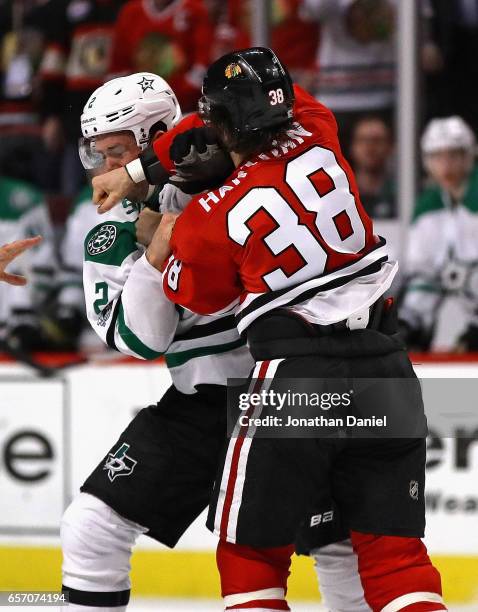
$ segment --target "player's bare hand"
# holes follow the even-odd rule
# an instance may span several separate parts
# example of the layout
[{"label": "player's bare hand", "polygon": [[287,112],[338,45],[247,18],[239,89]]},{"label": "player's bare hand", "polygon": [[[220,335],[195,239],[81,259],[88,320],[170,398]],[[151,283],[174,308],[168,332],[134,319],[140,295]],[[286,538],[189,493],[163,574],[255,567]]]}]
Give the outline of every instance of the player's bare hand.
[{"label": "player's bare hand", "polygon": [[41,242],[42,238],[40,235],[35,237],[21,240],[6,244],[0,247],[0,280],[12,285],[22,286],[27,283],[27,279],[23,276],[12,274],[5,272],[5,267],[17,257],[27,250],[37,245]]},{"label": "player's bare hand", "polygon": [[161,270],[165,261],[171,253],[170,241],[173,229],[179,214],[165,213],[162,217],[161,223],[158,227],[146,252],[146,256],[150,264],[159,270]]},{"label": "player's bare hand", "polygon": [[94,177],[92,181],[93,189],[93,201],[98,207],[97,212],[102,214],[108,211],[125,198],[135,201],[140,201],[145,198],[148,190],[148,186],[146,182],[138,183],[133,182],[124,168],[118,168],[104,174]]},{"label": "player's bare hand", "polygon": [[154,235],[161,221],[162,214],[154,211],[148,208],[142,210],[136,223],[136,236],[139,243],[147,247],[151,242]]}]

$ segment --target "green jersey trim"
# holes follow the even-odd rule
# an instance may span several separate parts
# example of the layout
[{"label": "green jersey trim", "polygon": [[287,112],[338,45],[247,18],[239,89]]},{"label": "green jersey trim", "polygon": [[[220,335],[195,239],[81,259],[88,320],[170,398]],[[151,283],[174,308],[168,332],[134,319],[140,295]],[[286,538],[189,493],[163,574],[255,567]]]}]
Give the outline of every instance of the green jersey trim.
[{"label": "green jersey trim", "polygon": [[235,341],[221,345],[201,347],[170,354],[166,353],[165,357],[167,366],[171,368],[177,367],[183,365],[192,359],[199,357],[224,353],[245,345],[246,341],[241,338]]},{"label": "green jersey trim", "polygon": [[153,360],[163,355],[163,353],[155,351],[146,346],[129,328],[126,324],[124,314],[123,305],[120,303],[118,315],[118,332],[122,339],[128,347],[130,349],[140,356],[148,360]]},{"label": "green jersey trim", "polygon": [[421,284],[412,284],[408,287],[408,291],[422,291],[432,293],[441,293],[441,289],[439,287],[432,285],[424,283],[419,283]]}]

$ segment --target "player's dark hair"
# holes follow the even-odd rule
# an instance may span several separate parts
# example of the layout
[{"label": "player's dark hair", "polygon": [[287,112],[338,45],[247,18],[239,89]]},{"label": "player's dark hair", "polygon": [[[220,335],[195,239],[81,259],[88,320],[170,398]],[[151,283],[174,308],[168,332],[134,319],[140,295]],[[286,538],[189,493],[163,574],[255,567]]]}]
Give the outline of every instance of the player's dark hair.
[{"label": "player's dark hair", "polygon": [[277,146],[290,140],[286,132],[292,128],[293,118],[278,126],[263,128],[258,130],[242,132],[234,130],[230,116],[224,108],[217,107],[211,110],[208,119],[208,123],[216,130],[225,149],[230,152],[233,151],[247,158],[249,158],[262,152],[266,152]]},{"label": "player's dark hair", "polygon": [[161,120],[156,122],[150,127],[149,134],[149,139],[152,140],[157,132],[161,132],[163,133],[167,132],[167,128],[166,124],[162,121]]}]

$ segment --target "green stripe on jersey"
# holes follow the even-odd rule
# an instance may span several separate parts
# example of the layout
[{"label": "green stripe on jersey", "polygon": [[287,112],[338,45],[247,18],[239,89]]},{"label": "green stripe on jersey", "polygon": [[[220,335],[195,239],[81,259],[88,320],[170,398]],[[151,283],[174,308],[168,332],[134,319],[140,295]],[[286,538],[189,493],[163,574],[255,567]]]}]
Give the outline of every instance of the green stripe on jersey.
[{"label": "green stripe on jersey", "polygon": [[155,351],[146,346],[129,328],[126,324],[125,321],[123,305],[120,303],[118,315],[118,330],[119,334],[127,346],[138,355],[148,360],[152,360],[160,357],[163,353]]},{"label": "green stripe on jersey", "polygon": [[205,356],[227,352],[245,345],[246,341],[242,339],[238,339],[238,340],[228,343],[220,345],[201,347],[196,348],[169,354],[167,352],[165,356],[167,366],[171,368],[183,365],[192,359]]},{"label": "green stripe on jersey", "polygon": [[136,231],[135,224],[131,222],[108,221],[94,227],[88,234],[84,243],[84,260],[114,266],[121,266],[125,258],[139,249],[136,243]]},{"label": "green stripe on jersey", "polygon": [[430,284],[424,283],[419,283],[415,284],[411,283],[409,287],[408,286],[407,291],[421,291],[433,293],[441,293],[442,289],[438,286]]}]

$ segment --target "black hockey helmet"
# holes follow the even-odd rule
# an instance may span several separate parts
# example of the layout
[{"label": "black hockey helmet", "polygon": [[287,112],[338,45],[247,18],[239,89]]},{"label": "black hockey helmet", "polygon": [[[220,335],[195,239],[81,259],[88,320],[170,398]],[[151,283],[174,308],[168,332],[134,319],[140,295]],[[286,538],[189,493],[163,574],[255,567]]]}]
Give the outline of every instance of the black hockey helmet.
[{"label": "black hockey helmet", "polygon": [[221,109],[228,117],[232,128],[236,134],[241,135],[263,129],[283,125],[290,121],[293,115],[294,96],[292,83],[289,73],[271,49],[262,47],[254,47],[226,54],[214,62],[208,69],[204,79],[202,91],[203,95],[199,102],[199,113],[206,123],[215,109]]}]

